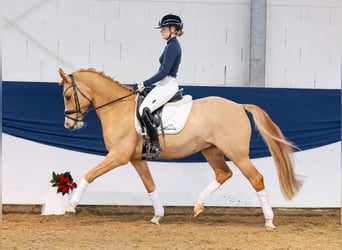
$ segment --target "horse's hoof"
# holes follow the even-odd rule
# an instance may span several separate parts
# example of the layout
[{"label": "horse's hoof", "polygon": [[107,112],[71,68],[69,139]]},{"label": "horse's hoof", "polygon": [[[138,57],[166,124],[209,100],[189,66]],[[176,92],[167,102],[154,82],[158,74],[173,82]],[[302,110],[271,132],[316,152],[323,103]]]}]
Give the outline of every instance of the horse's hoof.
[{"label": "horse's hoof", "polygon": [[65,211],[65,216],[67,217],[71,217],[75,216],[76,213],[75,212],[71,212]]},{"label": "horse's hoof", "polygon": [[272,219],[268,219],[270,220],[266,220],[265,224],[266,230],[274,230],[276,228],[273,223]]},{"label": "horse's hoof", "polygon": [[76,213],[75,207],[74,207],[71,205],[69,205],[66,210],[65,212],[65,216],[69,217],[73,217]]},{"label": "horse's hoof", "polygon": [[195,218],[203,212],[204,210],[205,209],[203,204],[197,204],[199,205],[195,205],[194,210],[194,216]]},{"label": "horse's hoof", "polygon": [[151,224],[157,225],[161,224],[159,222],[162,217],[160,216],[154,216],[150,221]]}]

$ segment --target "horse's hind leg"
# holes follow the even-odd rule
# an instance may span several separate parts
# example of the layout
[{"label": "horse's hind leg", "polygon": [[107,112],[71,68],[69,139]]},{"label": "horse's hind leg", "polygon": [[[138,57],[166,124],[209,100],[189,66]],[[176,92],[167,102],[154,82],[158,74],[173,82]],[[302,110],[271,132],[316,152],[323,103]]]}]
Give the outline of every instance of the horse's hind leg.
[{"label": "horse's hind leg", "polygon": [[249,181],[257,193],[258,198],[266,221],[265,225],[267,229],[274,229],[275,227],[273,224],[273,219],[274,215],[270,204],[268,198],[265,188],[263,177],[250,160],[248,156],[246,156],[238,160],[236,159],[232,159],[233,163],[238,167],[243,174]]},{"label": "horse's hind leg", "polygon": [[204,208],[204,204],[206,199],[209,195],[215,191],[227,180],[232,176],[232,172],[229,168],[225,161],[223,152],[214,146],[210,147],[201,151],[203,155],[209,164],[213,169],[215,173],[215,179],[200,193],[197,199],[196,204],[194,208],[194,217],[196,217],[203,212]]}]

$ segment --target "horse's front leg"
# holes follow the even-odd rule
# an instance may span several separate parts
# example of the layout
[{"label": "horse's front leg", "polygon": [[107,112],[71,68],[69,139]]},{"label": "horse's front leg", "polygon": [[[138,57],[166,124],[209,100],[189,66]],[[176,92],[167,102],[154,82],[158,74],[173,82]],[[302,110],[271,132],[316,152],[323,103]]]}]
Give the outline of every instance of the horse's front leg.
[{"label": "horse's front leg", "polygon": [[87,189],[90,183],[91,183],[98,177],[117,167],[127,164],[129,160],[124,160],[127,158],[125,157],[120,157],[120,154],[116,153],[109,153],[102,162],[101,162],[88,172],[84,177],[79,183],[75,191],[70,200],[69,206],[68,206],[66,210],[66,214],[67,216],[71,216],[75,214],[76,212],[75,208],[79,203],[83,195]]},{"label": "horse's front leg", "polygon": [[147,161],[139,160],[132,160],[131,162],[133,166],[134,166],[142,181],[148,193],[154,208],[154,217],[149,221],[154,224],[159,224],[160,219],[164,216],[164,210],[163,205],[160,199],[156,190],[156,187],[149,169],[148,166]]}]

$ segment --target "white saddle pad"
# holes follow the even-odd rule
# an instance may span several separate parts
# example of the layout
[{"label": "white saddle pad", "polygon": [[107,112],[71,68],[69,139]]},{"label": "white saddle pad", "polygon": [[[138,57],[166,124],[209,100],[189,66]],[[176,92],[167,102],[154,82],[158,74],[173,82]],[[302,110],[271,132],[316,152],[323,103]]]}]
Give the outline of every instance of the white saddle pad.
[{"label": "white saddle pad", "polygon": [[[164,128],[164,134],[174,134],[178,133],[183,129],[188,118],[192,107],[192,97],[189,95],[185,95],[181,100],[176,102],[168,103],[163,107],[162,112],[162,124]],[[138,134],[142,135],[142,130],[141,125],[139,121],[135,115],[135,124],[136,130]],[[161,128],[159,125],[158,132],[160,134],[162,134]]]}]

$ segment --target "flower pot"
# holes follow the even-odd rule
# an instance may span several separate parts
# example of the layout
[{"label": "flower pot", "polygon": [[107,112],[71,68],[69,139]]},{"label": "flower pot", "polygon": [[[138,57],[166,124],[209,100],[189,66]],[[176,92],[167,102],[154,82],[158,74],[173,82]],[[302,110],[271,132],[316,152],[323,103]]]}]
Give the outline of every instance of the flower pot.
[{"label": "flower pot", "polygon": [[46,192],[43,205],[42,204],[42,209],[41,214],[44,215],[64,215],[69,202],[69,194],[62,195],[62,193],[57,193],[57,187],[50,187],[50,189]]}]

